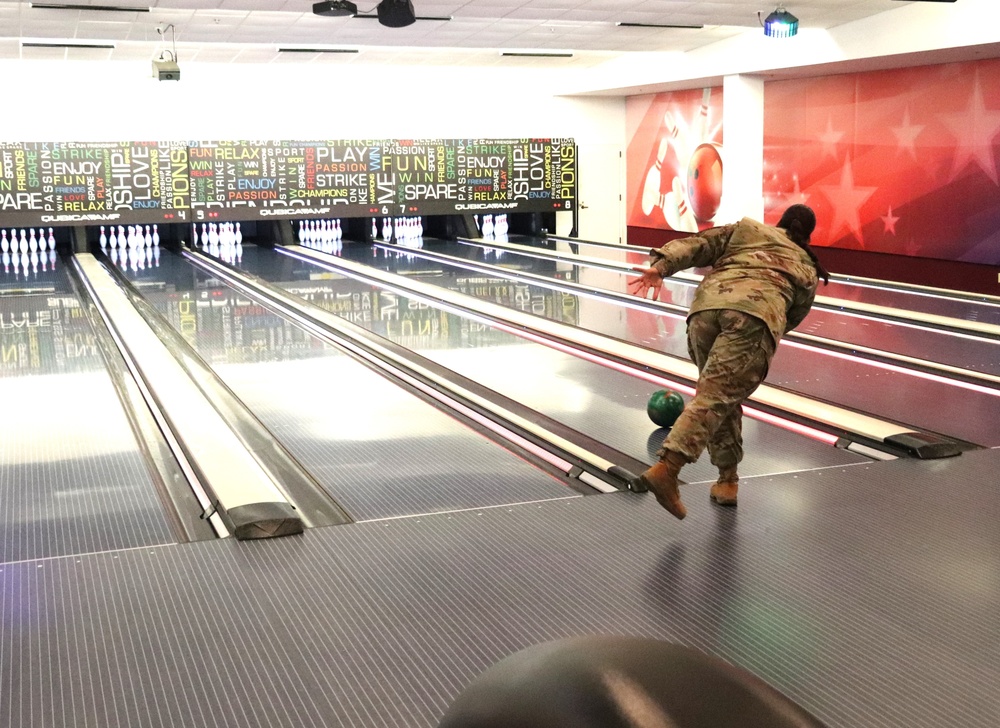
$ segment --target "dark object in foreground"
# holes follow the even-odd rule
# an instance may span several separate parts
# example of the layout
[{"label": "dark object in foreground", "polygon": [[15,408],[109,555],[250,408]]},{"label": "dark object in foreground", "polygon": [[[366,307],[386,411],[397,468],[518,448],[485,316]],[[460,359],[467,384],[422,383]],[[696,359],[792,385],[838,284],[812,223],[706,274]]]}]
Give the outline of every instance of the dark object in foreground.
[{"label": "dark object in foreground", "polygon": [[454,702],[437,728],[679,728],[823,728],[824,723],[751,673],[692,649],[653,639],[629,637],[591,636],[559,640],[530,647],[502,660],[486,670]]}]

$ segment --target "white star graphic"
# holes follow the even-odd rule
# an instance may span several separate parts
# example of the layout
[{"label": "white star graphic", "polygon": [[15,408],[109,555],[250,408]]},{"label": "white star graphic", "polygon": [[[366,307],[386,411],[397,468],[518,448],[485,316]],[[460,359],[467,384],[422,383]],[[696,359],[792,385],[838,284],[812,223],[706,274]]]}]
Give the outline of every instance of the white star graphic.
[{"label": "white star graphic", "polygon": [[1000,183],[994,158],[995,150],[992,141],[1000,129],[1000,111],[989,110],[985,108],[979,75],[977,71],[975,77],[973,94],[968,111],[941,115],[945,122],[951,129],[958,141],[955,150],[955,157],[949,179],[954,180],[969,163],[975,161],[996,186]]},{"label": "white star graphic", "polygon": [[808,204],[808,202],[810,195],[801,190],[799,178],[797,174],[793,176],[794,186],[792,192],[782,194],[786,207],[795,204]]},{"label": "white star graphic", "polygon": [[855,187],[851,160],[849,156],[844,164],[839,185],[822,185],[817,188],[829,199],[834,209],[833,221],[830,226],[829,238],[834,241],[845,227],[850,233],[854,235],[863,246],[864,242],[861,229],[860,214],[860,208],[878,188],[874,187]]},{"label": "white star graphic", "polygon": [[828,117],[827,129],[823,134],[819,136],[819,140],[823,143],[823,150],[824,156],[828,154],[836,159],[836,146],[844,135],[843,131],[835,131],[832,127],[832,120]]},{"label": "white star graphic", "polygon": [[902,126],[898,127],[892,127],[892,130],[897,139],[900,151],[907,150],[914,159],[916,158],[915,140],[925,127],[924,125],[912,125],[910,119],[909,108],[907,107],[904,112]]},{"label": "white star graphic", "polygon": [[881,217],[882,221],[884,222],[885,228],[884,232],[895,236],[896,232],[895,227],[896,222],[900,219],[898,216],[894,216],[892,210],[891,205],[888,209],[887,215]]}]

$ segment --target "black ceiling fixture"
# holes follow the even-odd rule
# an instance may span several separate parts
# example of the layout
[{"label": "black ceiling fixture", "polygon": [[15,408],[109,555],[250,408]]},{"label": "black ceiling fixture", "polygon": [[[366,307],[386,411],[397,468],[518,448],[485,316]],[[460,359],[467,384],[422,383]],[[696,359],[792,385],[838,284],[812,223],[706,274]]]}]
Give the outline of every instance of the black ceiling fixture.
[{"label": "black ceiling fixture", "polygon": [[377,8],[377,16],[380,24],[389,27],[404,27],[413,24],[416,20],[413,4],[410,0],[381,0]]},{"label": "black ceiling fixture", "polygon": [[356,4],[347,0],[327,0],[323,2],[318,2],[313,5],[313,13],[317,15],[332,17],[341,17],[354,16],[358,13]]},{"label": "black ceiling fixture", "polygon": [[359,49],[339,48],[301,47],[278,47],[276,51],[286,53],[302,53],[306,54],[315,53],[338,54],[355,54],[359,53]]},{"label": "black ceiling fixture", "polygon": [[616,22],[616,26],[621,27],[647,28],[662,29],[703,29],[705,25],[685,24],[668,24],[652,23],[630,22]]},{"label": "black ceiling fixture", "polygon": [[36,9],[68,10],[83,11],[116,12],[142,12],[146,13],[150,12],[149,6],[119,6],[97,5],[70,4],[58,3],[30,3],[30,7]]}]

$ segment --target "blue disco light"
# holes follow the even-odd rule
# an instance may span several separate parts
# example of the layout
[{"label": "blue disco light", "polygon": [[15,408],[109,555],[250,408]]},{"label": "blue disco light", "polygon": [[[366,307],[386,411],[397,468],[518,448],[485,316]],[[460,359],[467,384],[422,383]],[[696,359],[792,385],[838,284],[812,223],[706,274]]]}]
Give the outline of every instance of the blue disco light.
[{"label": "blue disco light", "polygon": [[782,7],[778,7],[775,11],[768,15],[764,22],[764,27],[765,35],[769,37],[784,38],[795,36],[798,30],[798,18],[787,11]]}]

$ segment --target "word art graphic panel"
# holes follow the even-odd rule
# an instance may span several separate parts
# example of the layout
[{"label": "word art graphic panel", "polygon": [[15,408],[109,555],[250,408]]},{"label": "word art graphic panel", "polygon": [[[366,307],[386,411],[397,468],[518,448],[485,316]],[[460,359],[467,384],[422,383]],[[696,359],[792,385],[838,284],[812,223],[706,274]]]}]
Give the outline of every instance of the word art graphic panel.
[{"label": "word art graphic panel", "polygon": [[147,142],[38,142],[0,143],[0,224],[7,227],[109,223],[126,224],[278,218],[388,216],[502,212],[542,212],[573,209],[577,192],[577,149],[571,139],[456,139],[422,140]]},{"label": "word art graphic panel", "polygon": [[4,226],[85,224],[102,222],[133,223],[182,222],[190,219],[190,205],[187,144],[182,142],[23,142],[19,143],[0,143],[0,219]]},{"label": "word art graphic panel", "polygon": [[571,139],[459,140],[251,141],[192,143],[190,147],[191,205],[195,220],[294,217],[343,217],[472,213],[496,211],[537,212],[572,209],[576,195],[576,148]]}]

